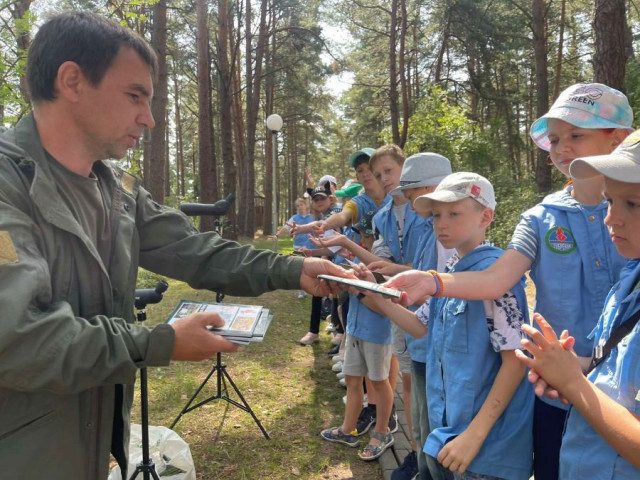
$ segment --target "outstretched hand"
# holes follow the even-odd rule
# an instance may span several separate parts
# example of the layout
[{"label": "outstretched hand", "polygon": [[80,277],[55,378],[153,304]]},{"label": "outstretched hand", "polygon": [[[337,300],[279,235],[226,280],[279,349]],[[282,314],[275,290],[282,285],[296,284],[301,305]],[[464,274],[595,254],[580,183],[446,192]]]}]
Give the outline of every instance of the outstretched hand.
[{"label": "outstretched hand", "polygon": [[368,264],[367,267],[372,271],[374,271],[386,276],[391,276],[396,275],[402,272],[410,270],[410,267],[399,264],[394,263],[386,260],[377,260]]},{"label": "outstretched hand", "polygon": [[207,327],[220,327],[224,325],[224,320],[216,313],[197,313],[186,316],[173,324],[175,335],[174,345],[171,360],[196,361],[209,359],[219,352],[235,352],[238,348],[238,344],[231,342],[224,338],[211,332]]},{"label": "outstretched hand", "polygon": [[530,368],[529,381],[535,384],[536,395],[541,396],[545,394],[550,398],[560,398],[563,403],[568,403],[565,393],[571,389],[573,382],[582,378],[583,374],[578,358],[572,348],[575,342],[574,338],[569,336],[568,332],[564,332],[559,339],[550,325],[540,314],[536,313],[533,318],[541,330],[537,330],[529,325],[523,325],[522,329],[531,339],[522,339],[521,344],[534,358],[527,357],[521,350],[516,350],[516,355],[519,360]]},{"label": "outstretched hand", "polygon": [[340,288],[334,283],[330,284],[323,280],[317,278],[318,275],[323,274],[331,275],[346,278],[355,278],[353,273],[335,265],[331,261],[310,257],[304,259],[303,266],[300,278],[300,287],[308,293],[314,296],[320,297],[332,294],[336,295],[340,292]]},{"label": "outstretched hand", "polygon": [[343,234],[337,233],[333,235],[328,237],[316,237],[310,236],[309,239],[312,243],[318,247],[323,248],[335,247],[336,246],[344,247],[346,238]]},{"label": "outstretched hand", "polygon": [[420,270],[410,270],[396,275],[387,282],[383,284],[386,287],[403,291],[404,293],[401,299],[395,303],[400,303],[405,306],[411,305],[428,295],[433,295],[436,291],[436,285],[435,280],[431,274]]}]

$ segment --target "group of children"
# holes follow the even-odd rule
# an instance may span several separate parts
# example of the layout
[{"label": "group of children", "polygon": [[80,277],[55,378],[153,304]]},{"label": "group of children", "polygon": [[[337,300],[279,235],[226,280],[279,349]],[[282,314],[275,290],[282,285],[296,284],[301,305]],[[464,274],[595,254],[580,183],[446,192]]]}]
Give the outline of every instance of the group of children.
[{"label": "group of children", "polygon": [[[417,154],[405,160],[397,147],[385,146],[371,153],[367,168],[392,200],[380,207],[372,219],[377,235],[370,252],[339,234],[313,241],[324,247],[342,246],[360,258],[353,268],[358,277],[376,282],[374,271],[393,277],[384,285],[404,291],[403,306],[377,295],[351,290],[343,369],[348,392],[343,424],[320,432],[324,439],[352,446],[359,445],[358,417],[362,403],[362,377],[369,378],[379,420],[390,416],[393,391],[388,380],[393,352],[402,357],[400,337],[392,332],[390,321],[407,333],[404,343],[409,359],[411,390],[410,400],[418,470],[413,479],[529,479],[533,472],[536,479],[615,479],[640,478],[640,307],[640,188],[640,133],[631,134],[633,114],[625,95],[602,84],[577,84],[562,92],[547,114],[532,124],[531,135],[538,147],[548,150],[553,165],[571,180],[566,187],[524,213],[505,252],[494,247],[485,239],[485,231],[493,219],[496,201],[491,182],[475,173],[452,172],[448,160],[434,153]],[[386,421],[378,421],[369,441],[359,455],[366,460],[377,458],[394,442]],[[342,224],[359,223],[363,211],[345,210],[305,229],[317,235]],[[536,288],[535,319],[538,330],[530,326],[523,276],[528,269]]]}]

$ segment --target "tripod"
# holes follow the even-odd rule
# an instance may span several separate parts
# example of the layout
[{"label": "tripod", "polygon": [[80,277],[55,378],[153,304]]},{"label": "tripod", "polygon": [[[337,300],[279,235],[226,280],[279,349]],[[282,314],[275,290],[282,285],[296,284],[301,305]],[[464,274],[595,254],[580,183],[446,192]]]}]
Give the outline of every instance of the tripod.
[{"label": "tripod", "polygon": [[[138,463],[129,480],[135,480],[140,472],[143,474],[143,480],[149,480],[152,478],[156,480],[160,480],[155,468],[155,463],[151,460],[149,452],[149,433],[148,410],[147,367],[141,367],[140,372],[141,400],[141,422],[142,444],[142,462]],[[154,289],[144,289],[136,290],[135,301],[135,306],[138,311],[136,315],[136,319],[139,324],[146,320],[146,305],[150,303],[159,303],[162,299],[163,293],[168,289],[168,284],[163,281],[159,281]]]},{"label": "tripod", "polygon": [[[270,439],[269,435],[253,411],[226,369],[226,364],[222,362],[221,353],[217,353],[216,358],[216,362],[211,370],[170,426],[171,430],[175,426],[184,414],[196,409],[203,405],[216,400],[223,400],[250,414],[266,439]],[[235,195],[231,194],[228,197],[213,204],[182,204],[180,208],[182,212],[189,216],[200,215],[211,215],[215,216],[214,224],[216,233],[220,233],[221,222],[219,218],[227,213],[232,203],[235,199]],[[192,404],[215,372],[216,376],[217,393],[214,395],[193,405]],[[228,393],[227,380],[239,398],[241,403],[229,397]],[[216,292],[216,302],[220,303],[224,298],[224,294],[220,292]]]}]

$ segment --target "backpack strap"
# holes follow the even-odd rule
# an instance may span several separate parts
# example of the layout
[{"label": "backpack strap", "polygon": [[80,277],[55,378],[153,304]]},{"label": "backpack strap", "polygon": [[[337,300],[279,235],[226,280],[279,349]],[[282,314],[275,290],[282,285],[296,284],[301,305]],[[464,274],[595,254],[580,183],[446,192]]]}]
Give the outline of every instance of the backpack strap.
[{"label": "backpack strap", "polygon": [[639,310],[621,325],[616,328],[604,345],[597,345],[594,349],[590,365],[587,371],[587,374],[597,367],[610,353],[612,349],[616,347],[619,342],[627,335],[631,332],[640,319],[640,310]]}]

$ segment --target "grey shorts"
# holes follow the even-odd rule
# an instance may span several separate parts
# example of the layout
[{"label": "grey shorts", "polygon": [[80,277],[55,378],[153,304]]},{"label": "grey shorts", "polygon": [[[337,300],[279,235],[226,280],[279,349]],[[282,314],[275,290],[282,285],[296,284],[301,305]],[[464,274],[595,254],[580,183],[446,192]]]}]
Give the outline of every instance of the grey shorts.
[{"label": "grey shorts", "polygon": [[407,348],[405,332],[393,322],[391,322],[393,341],[393,354],[398,359],[400,372],[403,374],[411,373],[411,360]]},{"label": "grey shorts", "polygon": [[388,379],[392,352],[392,345],[368,342],[353,336],[347,335],[345,347],[345,353],[343,365],[343,372],[345,375],[361,377],[367,376],[371,381],[380,381]]}]

